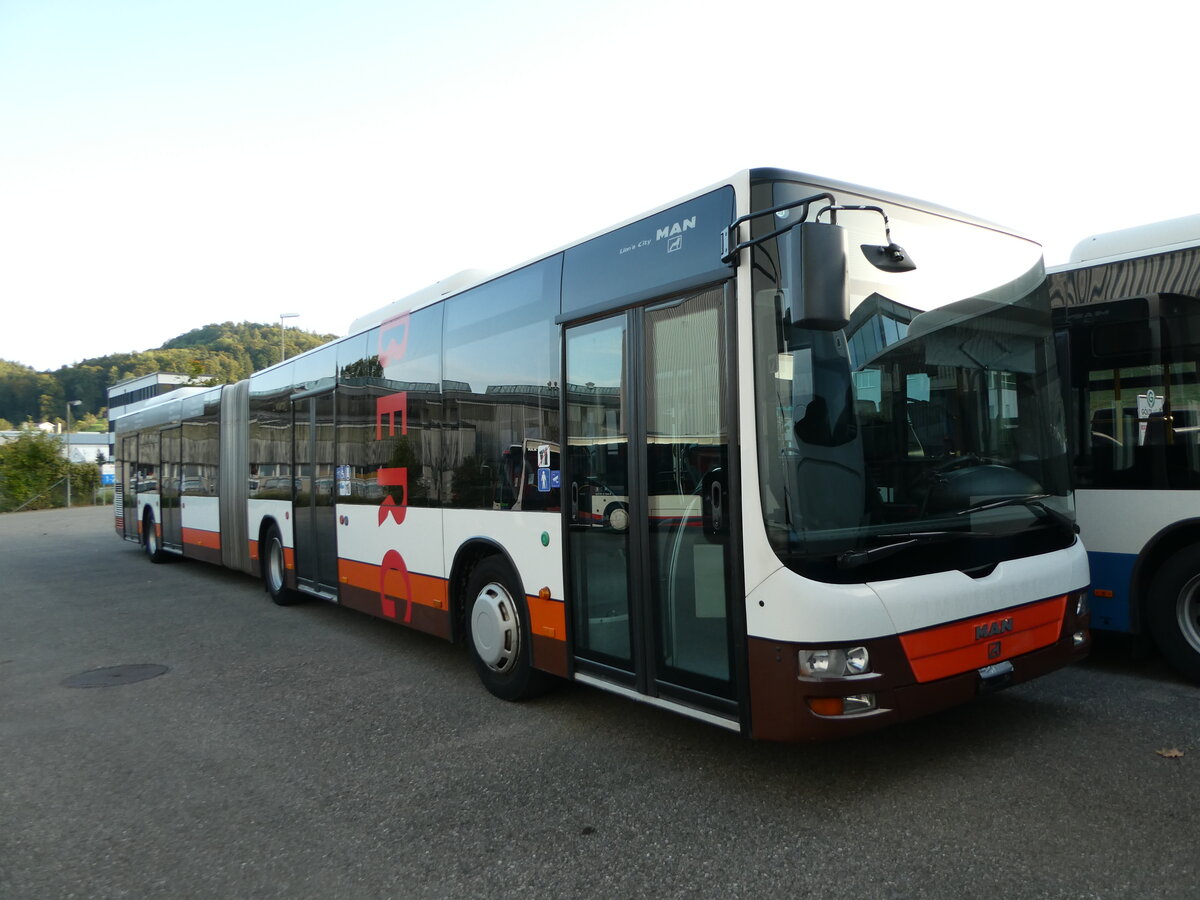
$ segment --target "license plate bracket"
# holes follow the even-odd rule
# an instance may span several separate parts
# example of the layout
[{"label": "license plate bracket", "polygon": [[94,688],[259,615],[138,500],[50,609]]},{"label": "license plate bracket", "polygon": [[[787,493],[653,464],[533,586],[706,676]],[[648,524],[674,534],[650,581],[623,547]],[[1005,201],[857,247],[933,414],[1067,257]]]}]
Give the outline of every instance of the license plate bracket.
[{"label": "license plate bracket", "polygon": [[1003,661],[998,663],[982,667],[977,670],[980,678],[979,687],[980,693],[996,691],[1008,687],[1011,683],[1014,669],[1011,661]]}]

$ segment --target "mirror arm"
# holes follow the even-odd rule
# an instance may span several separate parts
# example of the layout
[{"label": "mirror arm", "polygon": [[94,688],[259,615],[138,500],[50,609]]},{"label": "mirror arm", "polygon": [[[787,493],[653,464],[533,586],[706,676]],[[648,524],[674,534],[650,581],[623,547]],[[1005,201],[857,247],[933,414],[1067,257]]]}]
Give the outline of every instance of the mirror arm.
[{"label": "mirror arm", "polygon": [[871,264],[883,271],[898,273],[911,271],[916,268],[904,249],[893,242],[890,231],[890,222],[886,213],[881,207],[869,205],[840,205],[833,204],[818,211],[816,218],[818,222],[824,213],[829,212],[831,224],[836,224],[836,212],[841,211],[858,211],[877,212],[883,219],[886,245],[862,245],[860,249]]},{"label": "mirror arm", "polygon": [[842,205],[832,204],[818,211],[816,218],[817,222],[824,213],[830,213],[830,224],[836,224],[836,213],[840,211],[865,211],[878,213],[883,219],[886,240],[890,246],[892,242],[890,231],[890,221],[884,209],[878,206],[866,205]]},{"label": "mirror arm", "polygon": [[[806,198],[744,215],[734,220],[722,234],[722,263],[736,263],[739,252],[779,236],[804,220],[807,216],[809,206],[819,200],[826,200],[831,204],[822,211],[836,209],[836,199],[831,193],[821,193]],[[799,220],[762,236],[736,244],[738,229],[741,224],[757,218],[796,208],[804,206],[804,216]]]}]

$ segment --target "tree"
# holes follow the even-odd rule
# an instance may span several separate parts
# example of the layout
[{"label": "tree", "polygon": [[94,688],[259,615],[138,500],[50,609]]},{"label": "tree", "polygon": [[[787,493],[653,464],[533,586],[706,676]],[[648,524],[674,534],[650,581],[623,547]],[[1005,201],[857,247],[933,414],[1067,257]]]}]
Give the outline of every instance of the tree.
[{"label": "tree", "polygon": [[67,466],[74,498],[79,499],[89,498],[100,484],[100,471],[98,463],[88,462],[70,462]]},{"label": "tree", "polygon": [[65,401],[62,396],[60,387],[55,383],[53,392],[40,395],[39,400],[39,417],[41,421],[63,420],[65,413]]},{"label": "tree", "polygon": [[29,431],[0,446],[0,508],[10,510],[22,507],[28,509],[46,509],[55,505],[50,493],[54,485],[64,477],[68,463],[62,455],[62,448],[58,437],[37,431]]},{"label": "tree", "polygon": [[[12,422],[54,420],[63,416],[65,400],[81,400],[81,405],[72,412],[80,417],[104,411],[107,387],[127,378],[159,372],[174,372],[191,376],[194,383],[215,385],[235,382],[279,361],[280,333],[278,324],[226,322],[204,326],[166,342],[162,347],[141,352],[121,353],[85,360],[50,373],[41,373],[19,363],[0,360],[0,416]],[[335,335],[320,335],[289,327],[285,333],[288,355],[308,350],[334,339]]]},{"label": "tree", "polygon": [[13,422],[22,422],[38,417],[40,412],[39,399],[42,395],[51,396],[59,386],[53,376],[36,372],[27,366],[0,360],[0,416]]}]

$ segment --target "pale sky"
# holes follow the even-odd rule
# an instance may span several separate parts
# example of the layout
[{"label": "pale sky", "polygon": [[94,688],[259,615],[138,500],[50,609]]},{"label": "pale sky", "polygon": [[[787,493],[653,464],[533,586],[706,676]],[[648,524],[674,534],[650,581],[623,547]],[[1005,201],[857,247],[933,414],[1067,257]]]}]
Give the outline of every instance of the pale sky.
[{"label": "pale sky", "polygon": [[804,2],[673,0],[441,0],[428,4],[396,0],[190,0],[0,0],[0,357],[46,370],[109,353],[150,349],[187,330],[225,320],[278,323],[280,312],[299,313],[288,325],[340,334],[360,315],[463,269],[509,267],[753,166],[789,168],[925,199],[1004,224],[1044,243],[1048,263],[1064,262],[1075,243],[1091,234],[1200,212],[1195,94],[1200,6],[1184,2]]}]

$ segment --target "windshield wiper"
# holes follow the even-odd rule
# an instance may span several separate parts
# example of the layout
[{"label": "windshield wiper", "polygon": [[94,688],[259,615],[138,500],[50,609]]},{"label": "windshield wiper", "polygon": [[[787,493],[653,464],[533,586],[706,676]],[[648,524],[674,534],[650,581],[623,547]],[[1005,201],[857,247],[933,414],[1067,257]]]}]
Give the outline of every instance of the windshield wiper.
[{"label": "windshield wiper", "polygon": [[862,550],[848,550],[841,553],[835,558],[838,569],[853,569],[877,560],[888,557],[912,547],[951,540],[958,538],[968,538],[979,537],[976,533],[964,531],[931,531],[927,532],[906,532],[879,534],[879,538],[900,538],[894,542]]},{"label": "windshield wiper", "polygon": [[956,512],[958,516],[1009,506],[1024,506],[1038,514],[1039,518],[1048,519],[1071,530],[1075,530],[1075,523],[1070,517],[1058,510],[1048,506],[1041,501],[1055,495],[1045,493],[1025,496],[1016,496],[984,502]]}]

